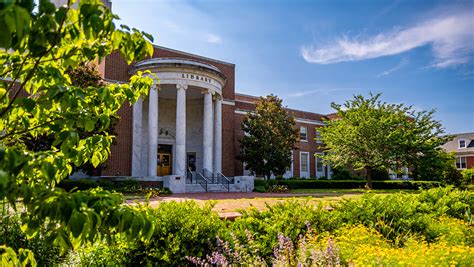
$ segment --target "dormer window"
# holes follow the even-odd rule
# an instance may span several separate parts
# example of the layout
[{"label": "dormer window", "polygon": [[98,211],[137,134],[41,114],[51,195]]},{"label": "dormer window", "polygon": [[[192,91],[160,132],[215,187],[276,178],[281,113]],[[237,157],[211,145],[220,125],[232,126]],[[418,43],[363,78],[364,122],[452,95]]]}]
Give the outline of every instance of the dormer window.
[{"label": "dormer window", "polygon": [[466,140],[464,139],[460,139],[458,142],[459,148],[466,148]]}]

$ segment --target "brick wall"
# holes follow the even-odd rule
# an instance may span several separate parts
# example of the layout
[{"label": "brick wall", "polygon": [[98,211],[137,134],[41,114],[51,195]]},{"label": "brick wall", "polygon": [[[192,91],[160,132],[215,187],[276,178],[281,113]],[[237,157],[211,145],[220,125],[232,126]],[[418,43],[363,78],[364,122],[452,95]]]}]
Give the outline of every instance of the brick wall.
[{"label": "brick wall", "polygon": [[[316,135],[316,128],[322,126],[311,124],[312,123],[297,122],[295,126],[299,131],[300,126],[306,126],[307,130],[307,142],[302,141],[296,143],[297,149],[293,150],[293,176],[300,176],[300,152],[308,152],[310,165],[309,164],[311,178],[316,176],[316,165],[314,154],[318,152],[322,152],[320,145],[316,143],[315,139]],[[259,97],[247,95],[237,93],[235,100],[235,109],[242,111],[255,110],[255,104],[249,103],[257,101]],[[241,124],[245,116],[244,114],[235,114],[235,133],[234,148],[237,156],[239,152],[240,148],[239,140],[244,134],[241,128]],[[325,116],[320,114],[296,110],[290,109],[286,109],[296,118],[317,121],[321,121]],[[236,175],[243,175],[243,163],[235,158],[235,171]]]},{"label": "brick wall", "polygon": [[474,156],[467,156],[466,159],[466,165],[468,169],[473,168],[474,168]]}]

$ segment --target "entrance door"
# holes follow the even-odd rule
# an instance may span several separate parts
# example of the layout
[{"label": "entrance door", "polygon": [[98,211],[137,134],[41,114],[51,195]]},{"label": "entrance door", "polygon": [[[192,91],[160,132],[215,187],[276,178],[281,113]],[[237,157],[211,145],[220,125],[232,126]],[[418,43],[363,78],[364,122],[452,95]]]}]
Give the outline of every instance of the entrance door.
[{"label": "entrance door", "polygon": [[167,153],[159,153],[158,156],[158,165],[157,169],[158,176],[163,176],[170,175],[171,173],[171,154]]},{"label": "entrance door", "polygon": [[172,146],[170,145],[163,145],[159,144],[158,147],[157,169],[157,174],[158,176],[162,176],[171,175],[172,173]]}]

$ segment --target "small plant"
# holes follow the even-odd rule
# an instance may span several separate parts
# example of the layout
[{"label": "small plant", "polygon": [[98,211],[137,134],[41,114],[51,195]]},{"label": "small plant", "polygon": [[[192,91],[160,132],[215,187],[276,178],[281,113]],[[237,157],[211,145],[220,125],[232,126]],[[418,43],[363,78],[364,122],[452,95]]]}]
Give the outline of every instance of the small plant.
[{"label": "small plant", "polygon": [[249,265],[260,266],[265,265],[264,259],[260,257],[258,248],[252,235],[249,231],[246,231],[246,241],[244,246],[236,236],[231,233],[232,245],[228,242],[221,239],[222,238],[217,237],[217,250],[208,255],[204,258],[189,256],[185,258],[197,266],[219,266],[242,265]]},{"label": "small plant", "polygon": [[232,242],[230,243],[217,238],[217,250],[202,258],[190,256],[186,257],[189,261],[197,266],[258,266],[267,266],[270,261],[273,266],[340,266],[339,251],[332,239],[329,239],[326,247],[320,246],[313,242],[308,244],[305,239],[316,240],[317,235],[307,223],[308,231],[306,235],[300,235],[297,242],[293,242],[291,238],[285,236],[281,233],[278,234],[278,243],[274,248],[274,252],[271,258],[266,260],[261,257],[261,253],[253,236],[249,231],[245,231],[245,245],[235,236],[231,232]]},{"label": "small plant", "polygon": [[272,185],[267,191],[267,192],[274,193],[289,193],[290,191],[290,189],[285,185]]}]

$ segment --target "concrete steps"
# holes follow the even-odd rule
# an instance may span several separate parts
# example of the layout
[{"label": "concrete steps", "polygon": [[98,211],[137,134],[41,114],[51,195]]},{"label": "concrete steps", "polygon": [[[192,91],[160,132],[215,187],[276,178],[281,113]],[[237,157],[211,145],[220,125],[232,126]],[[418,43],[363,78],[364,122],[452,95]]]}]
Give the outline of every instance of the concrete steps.
[{"label": "concrete steps", "polygon": [[[199,184],[186,184],[186,193],[199,193],[206,192],[204,188]],[[207,192],[228,192],[227,188],[220,184],[208,184],[208,188]]]}]

